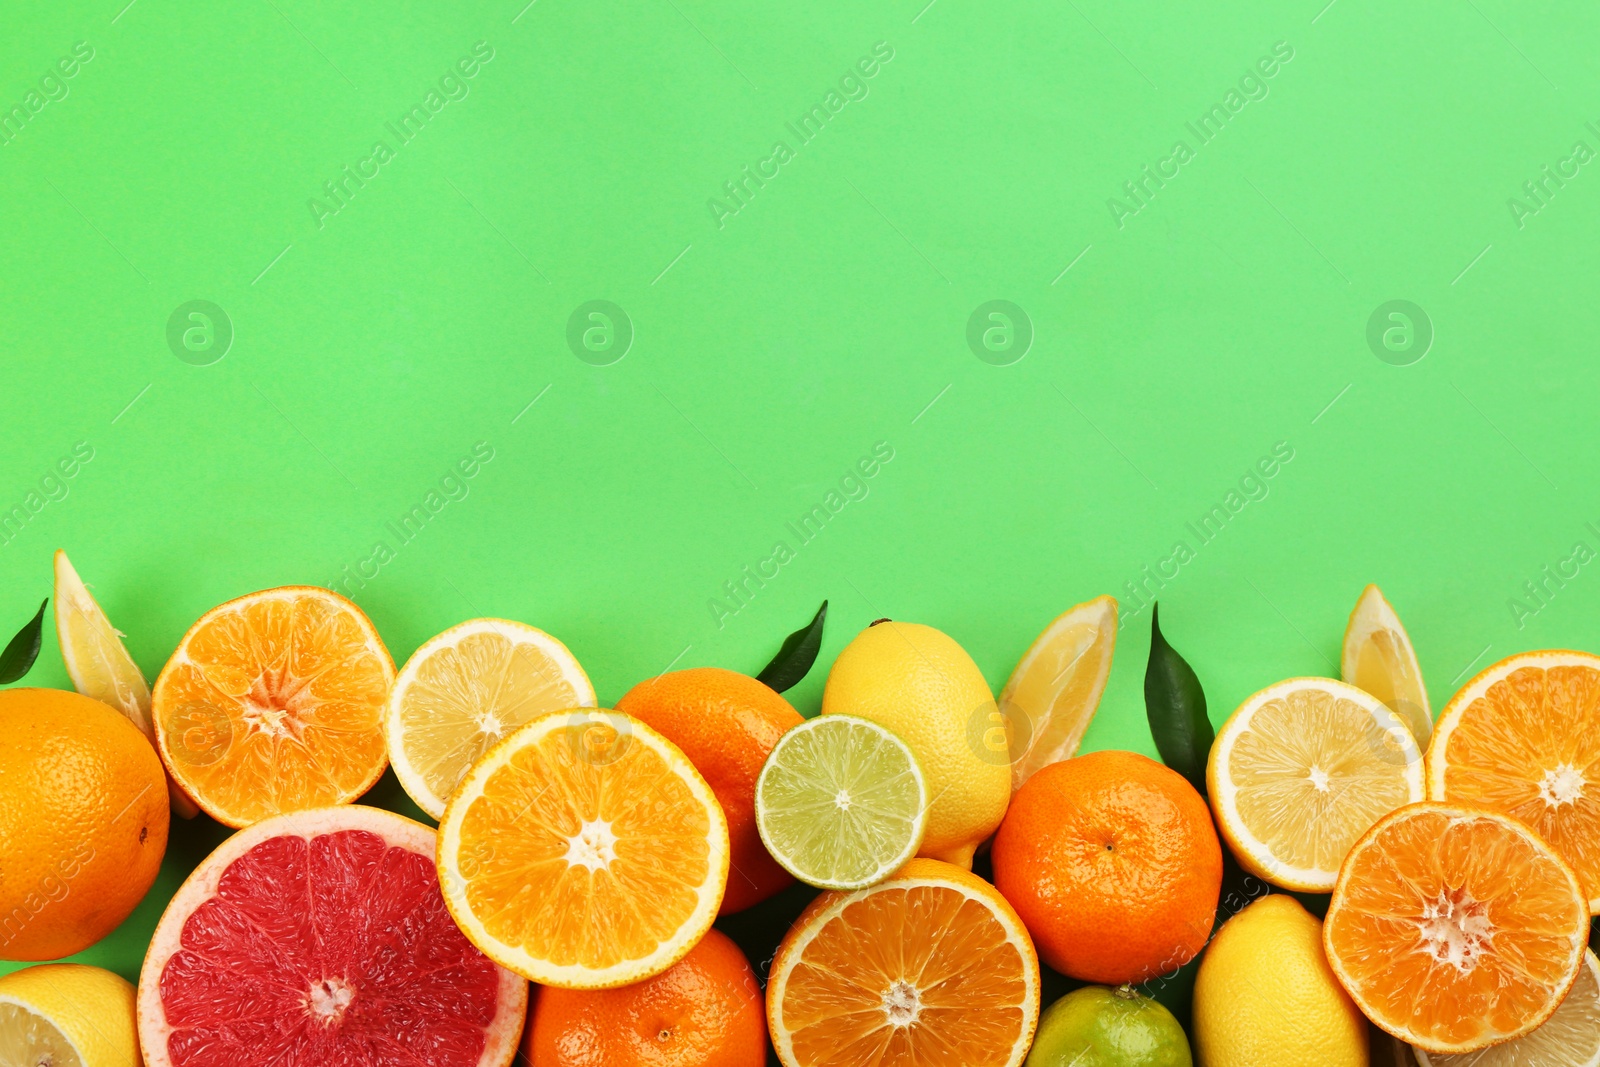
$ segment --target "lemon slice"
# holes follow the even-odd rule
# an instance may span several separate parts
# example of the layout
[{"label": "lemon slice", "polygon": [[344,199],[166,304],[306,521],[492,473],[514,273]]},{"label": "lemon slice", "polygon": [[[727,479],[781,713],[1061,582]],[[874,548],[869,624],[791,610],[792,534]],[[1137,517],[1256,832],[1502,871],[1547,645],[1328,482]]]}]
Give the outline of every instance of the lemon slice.
[{"label": "lemon slice", "polygon": [[441,633],[418,648],[398,675],[386,705],[384,721],[391,762],[402,786],[419,807],[436,819],[441,818],[448,799],[474,763],[495,744],[535,716],[552,710],[595,706],[596,696],[588,677],[565,645],[545,632],[522,623],[498,619],[474,619]]},{"label": "lemon slice", "polygon": [[640,721],[608,709],[576,708],[536,717],[495,746],[473,766],[448,803],[438,831],[437,862],[445,904],[468,940],[497,963],[539,984],[581,989],[611,988],[652,978],[683,958],[712,925],[724,894],[731,860],[727,818],[709,785],[678,747]]},{"label": "lemon slice", "polygon": [[830,714],[809,720],[785,732],[767,757],[756,783],[755,812],[760,837],[773,857],[797,879],[816,887],[840,890],[862,889],[882,881],[916,855],[925,835],[929,799],[923,773],[907,743],[876,722],[843,714]]},{"label": "lemon slice", "polygon": [[75,964],[51,964],[27,968],[0,978],[0,1064],[60,1067],[126,1067],[141,1062],[136,1038],[135,989],[127,980],[100,968]]},{"label": "lemon slice", "polygon": [[1412,1049],[1421,1067],[1600,1067],[1600,960],[1593,951],[1585,951],[1585,962],[1571,990],[1552,1016],[1532,1033],[1473,1053],[1450,1055],[1428,1053],[1420,1049]]},{"label": "lemon slice", "polygon": [[1042,767],[1074,756],[1095,713],[1111,668],[1118,622],[1117,601],[1109,595],[1077,605],[1054,620],[1031,645],[1013,671],[999,699],[1000,714],[1009,733],[1008,740],[1013,792]]},{"label": "lemon slice", "polygon": [[1377,586],[1369,584],[1363,592],[1350,616],[1343,642],[1341,672],[1343,680],[1375,696],[1399,716],[1411,731],[1419,746],[1426,748],[1432,731],[1432,714],[1419,663],[1409,637],[1394,610]]},{"label": "lemon slice", "polygon": [[1373,695],[1337,680],[1307,677],[1278,682],[1245,700],[1219,732],[1208,761],[1207,785],[1219,827],[1244,869],[1272,884],[1295,891],[1331,893],[1346,853],[1378,820],[1400,806],[1424,799],[1423,757],[1413,736],[1402,720]]},{"label": "lemon slice", "polygon": [[[151,690],[121,640],[122,634],[115,629],[83,583],[64,550],[57,550],[54,557],[55,618],[59,645],[70,678],[76,691],[119,710],[156,745],[151,709]],[[200,810],[169,778],[168,788],[172,812],[186,819],[194,818]]]}]

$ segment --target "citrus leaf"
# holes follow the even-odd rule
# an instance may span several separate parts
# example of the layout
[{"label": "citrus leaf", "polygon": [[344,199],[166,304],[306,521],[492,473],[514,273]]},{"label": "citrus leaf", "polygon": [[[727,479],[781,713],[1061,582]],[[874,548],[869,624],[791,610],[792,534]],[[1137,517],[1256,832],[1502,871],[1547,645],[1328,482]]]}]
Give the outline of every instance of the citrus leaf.
[{"label": "citrus leaf", "polygon": [[1158,619],[1159,606],[1153,605],[1150,651],[1144,685],[1147,715],[1156,747],[1166,765],[1182,774],[1203,796],[1206,792],[1206,771],[1209,752],[1216,735],[1207,714],[1205,695],[1196,674],[1185,660],[1167,642],[1161,632]]},{"label": "citrus leaf", "polygon": [[774,658],[756,678],[778,692],[784,692],[802,680],[813,666],[819,653],[829,601],[824,600],[812,620],[804,627],[788,635]]},{"label": "citrus leaf", "polygon": [[0,684],[7,684],[19,680],[28,673],[40,652],[42,636],[42,621],[48,597],[42,603],[36,614],[11,640],[0,654]]}]

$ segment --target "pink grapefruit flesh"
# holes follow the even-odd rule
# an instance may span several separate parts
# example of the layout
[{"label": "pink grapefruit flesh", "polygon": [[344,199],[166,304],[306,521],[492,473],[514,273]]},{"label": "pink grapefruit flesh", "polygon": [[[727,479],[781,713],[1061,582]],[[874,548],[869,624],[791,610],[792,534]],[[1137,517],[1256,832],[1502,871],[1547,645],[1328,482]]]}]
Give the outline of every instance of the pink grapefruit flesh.
[{"label": "pink grapefruit flesh", "polygon": [[515,1054],[527,1008],[528,983],[489,960],[461,934],[444,905],[434,864],[434,831],[388,811],[358,806],[339,806],[276,816],[234,835],[195,870],[171,901],[153,937],[139,982],[139,1032],[148,1067],[233,1067],[245,1063],[292,1067],[507,1067]]}]

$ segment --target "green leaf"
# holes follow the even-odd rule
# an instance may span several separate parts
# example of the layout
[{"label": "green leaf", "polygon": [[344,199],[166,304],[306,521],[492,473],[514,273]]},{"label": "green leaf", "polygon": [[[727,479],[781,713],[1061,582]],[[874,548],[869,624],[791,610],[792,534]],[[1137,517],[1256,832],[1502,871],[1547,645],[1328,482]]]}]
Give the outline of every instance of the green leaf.
[{"label": "green leaf", "polygon": [[1185,660],[1167,643],[1159,628],[1159,606],[1154,604],[1149,658],[1144,686],[1147,715],[1155,743],[1164,763],[1184,776],[1203,796],[1206,792],[1206,766],[1215,733],[1207,714],[1205,695],[1196,674]]},{"label": "green leaf", "polygon": [[33,665],[40,651],[42,636],[42,621],[48,597],[42,603],[36,614],[11,640],[0,654],[0,685],[17,681],[27,674]]},{"label": "green leaf", "polygon": [[788,635],[777,654],[756,678],[780,693],[785,691],[801,681],[813,666],[819,653],[829,601],[824,600],[812,620],[804,627]]}]

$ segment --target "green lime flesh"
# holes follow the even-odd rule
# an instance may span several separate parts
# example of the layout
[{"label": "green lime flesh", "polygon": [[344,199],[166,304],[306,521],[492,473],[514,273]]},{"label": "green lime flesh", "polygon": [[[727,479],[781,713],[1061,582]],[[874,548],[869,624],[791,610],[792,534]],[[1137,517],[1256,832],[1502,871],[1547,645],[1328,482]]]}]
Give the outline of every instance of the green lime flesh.
[{"label": "green lime flesh", "polygon": [[1132,992],[1117,991],[1101,986],[1087,986],[1061,997],[1042,1014],[1026,1067],[1194,1067],[1189,1044],[1181,1025],[1166,1008],[1154,1000]]}]

